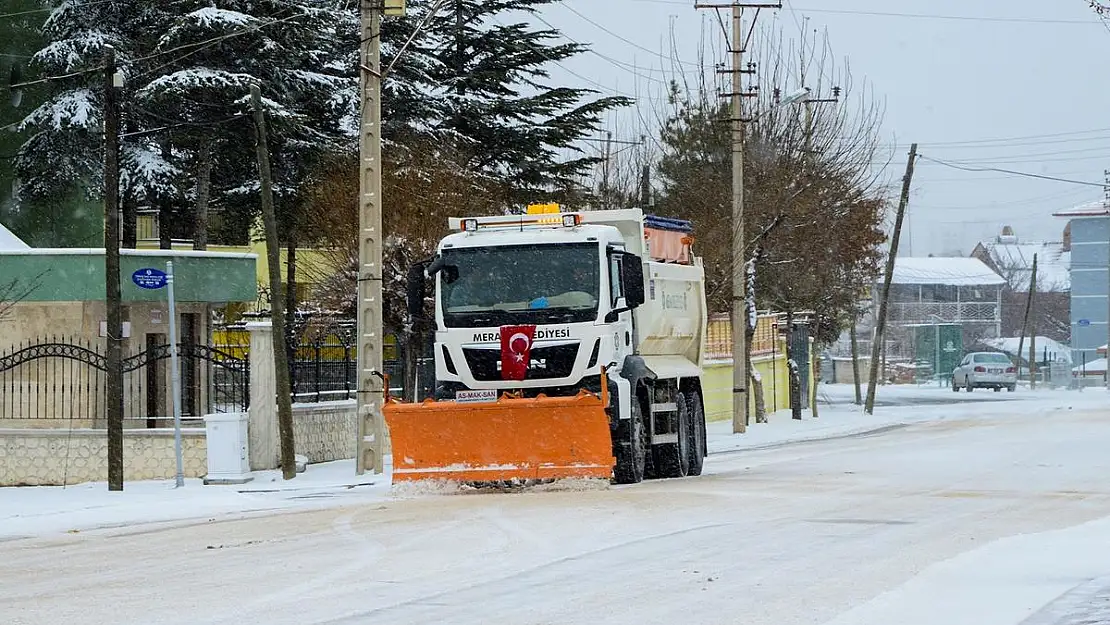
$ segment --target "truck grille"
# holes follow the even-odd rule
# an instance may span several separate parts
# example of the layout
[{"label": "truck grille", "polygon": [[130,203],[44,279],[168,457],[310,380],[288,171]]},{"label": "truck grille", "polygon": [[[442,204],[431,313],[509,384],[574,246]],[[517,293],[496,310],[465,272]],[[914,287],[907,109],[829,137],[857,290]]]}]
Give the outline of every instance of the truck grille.
[{"label": "truck grille", "polygon": [[[530,354],[531,363],[528,374],[528,379],[554,379],[565,378],[571,375],[580,344],[574,344],[546,347],[534,347]],[[500,366],[501,354],[499,350],[471,349],[464,349],[463,353],[467,364],[475,380],[485,382],[501,380]]]}]

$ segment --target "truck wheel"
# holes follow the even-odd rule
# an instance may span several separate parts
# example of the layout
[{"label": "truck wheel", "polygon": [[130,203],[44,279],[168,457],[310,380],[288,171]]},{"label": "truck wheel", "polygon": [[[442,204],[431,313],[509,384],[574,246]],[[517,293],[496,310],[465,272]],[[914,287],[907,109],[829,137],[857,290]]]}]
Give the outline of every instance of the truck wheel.
[{"label": "truck wheel", "polygon": [[691,391],[685,395],[691,422],[689,427],[690,439],[688,453],[688,476],[700,476],[703,469],[706,447],[706,427],[704,410],[700,393],[696,391]]},{"label": "truck wheel", "polygon": [[639,483],[644,480],[647,455],[647,434],[640,405],[639,398],[633,398],[632,405],[632,412],[627,429],[627,438],[617,442],[615,449],[616,465],[614,469],[615,481],[619,484],[632,484]]},{"label": "truck wheel", "polygon": [[689,431],[690,419],[685,398],[681,392],[675,395],[677,410],[676,418],[677,426],[677,443],[664,443],[653,447],[654,464],[658,477],[665,478],[679,478],[686,477],[689,473],[689,446],[690,436]]}]

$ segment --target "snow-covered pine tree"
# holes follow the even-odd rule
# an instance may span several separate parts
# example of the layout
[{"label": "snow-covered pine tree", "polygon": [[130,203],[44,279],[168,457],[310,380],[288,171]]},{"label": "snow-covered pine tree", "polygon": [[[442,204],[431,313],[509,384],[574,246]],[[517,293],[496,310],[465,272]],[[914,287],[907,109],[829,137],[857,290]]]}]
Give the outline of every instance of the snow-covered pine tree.
[{"label": "snow-covered pine tree", "polygon": [[440,118],[429,128],[445,140],[451,140],[453,152],[469,155],[465,167],[504,187],[515,200],[523,202],[539,199],[557,189],[566,188],[598,161],[581,153],[567,160],[579,140],[596,132],[605,112],[631,103],[624,97],[597,97],[592,90],[550,85],[549,70],[553,65],[586,51],[584,46],[565,40],[556,30],[536,27],[525,19],[556,0],[416,0],[410,2],[416,14],[408,19],[419,20],[430,5],[444,4],[426,33],[417,38],[414,47],[422,60],[421,67],[431,81],[423,85],[408,85],[408,92],[437,100],[433,110]]},{"label": "snow-covered pine tree", "polygon": [[[106,44],[114,46],[126,80],[122,100],[126,103],[132,100],[136,85],[133,78],[141,72],[154,35],[165,16],[159,2],[98,2],[87,0],[65,0],[57,4],[42,27],[43,47],[32,56],[31,65],[38,77],[51,79],[43,84],[47,100],[27,115],[19,127],[29,135],[17,153],[15,164],[21,183],[18,200],[21,211],[55,212],[64,214],[89,212],[87,207],[72,199],[76,191],[94,199],[101,195],[103,147],[102,125],[102,94],[104,78],[100,68]],[[178,172],[155,151],[150,150],[147,140],[134,140],[121,143],[121,191],[125,206],[135,207],[137,197],[172,189]],[[123,132],[143,130],[142,120],[125,113]]]},{"label": "snow-covered pine tree", "polygon": [[174,5],[179,14],[157,43],[156,51],[168,57],[160,73],[138,93],[144,109],[182,125],[173,131],[175,147],[185,155],[186,164],[196,179],[195,192],[200,224],[204,226],[207,198],[222,209],[218,237],[229,242],[244,243],[257,212],[258,181],[253,159],[253,142],[248,114],[248,93],[251,83],[261,84],[269,121],[276,202],[285,232],[295,223],[298,197],[310,166],[326,153],[340,148],[355,130],[357,85],[354,67],[345,62],[347,49],[357,49],[357,14],[326,0],[222,1],[218,9],[206,0],[185,0]]}]

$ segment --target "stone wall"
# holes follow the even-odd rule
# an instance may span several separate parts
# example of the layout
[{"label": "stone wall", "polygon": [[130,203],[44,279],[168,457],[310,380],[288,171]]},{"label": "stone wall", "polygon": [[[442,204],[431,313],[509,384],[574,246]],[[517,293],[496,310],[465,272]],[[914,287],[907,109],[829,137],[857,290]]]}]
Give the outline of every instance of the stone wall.
[{"label": "stone wall", "polygon": [[294,404],[293,409],[295,445],[297,453],[307,457],[309,463],[317,463],[354,458],[356,453],[356,402],[352,400],[313,404]]},{"label": "stone wall", "polygon": [[[76,429],[0,429],[0,486],[58,485],[107,481],[107,434],[105,430]],[[126,430],[124,436],[124,481],[160,479],[172,479],[176,472],[173,429],[145,429],[141,430]],[[203,477],[207,471],[206,439],[204,429],[183,429],[183,449],[184,471],[186,477]]]}]

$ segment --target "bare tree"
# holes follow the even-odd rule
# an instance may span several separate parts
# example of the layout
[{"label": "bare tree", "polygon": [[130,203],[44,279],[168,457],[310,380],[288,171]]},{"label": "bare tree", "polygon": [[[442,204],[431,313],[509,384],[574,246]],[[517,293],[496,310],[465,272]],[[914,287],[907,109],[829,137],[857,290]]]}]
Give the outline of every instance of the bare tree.
[{"label": "bare tree", "polygon": [[10,279],[0,283],[0,321],[4,320],[12,311],[16,305],[30,296],[41,284],[42,277],[47,273],[43,272],[28,280],[21,280],[17,278]]}]

